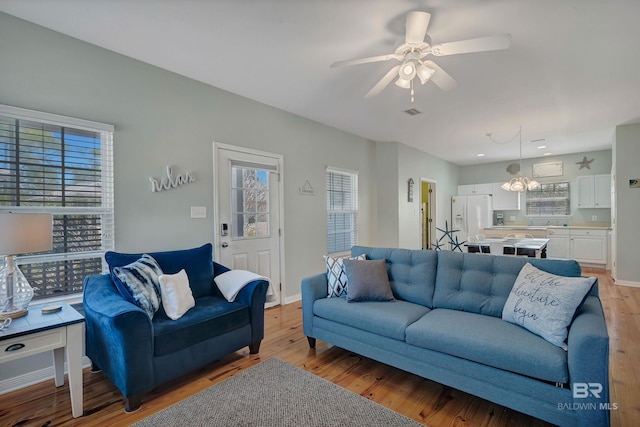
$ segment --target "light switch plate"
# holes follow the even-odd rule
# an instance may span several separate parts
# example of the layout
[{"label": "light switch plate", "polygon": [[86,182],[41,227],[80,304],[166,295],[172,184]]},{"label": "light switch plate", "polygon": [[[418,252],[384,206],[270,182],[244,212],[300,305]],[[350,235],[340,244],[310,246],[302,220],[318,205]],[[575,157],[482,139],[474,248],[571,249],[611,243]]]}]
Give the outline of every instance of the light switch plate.
[{"label": "light switch plate", "polygon": [[193,219],[197,219],[206,218],[207,216],[207,208],[204,206],[192,206],[191,209],[191,218]]}]

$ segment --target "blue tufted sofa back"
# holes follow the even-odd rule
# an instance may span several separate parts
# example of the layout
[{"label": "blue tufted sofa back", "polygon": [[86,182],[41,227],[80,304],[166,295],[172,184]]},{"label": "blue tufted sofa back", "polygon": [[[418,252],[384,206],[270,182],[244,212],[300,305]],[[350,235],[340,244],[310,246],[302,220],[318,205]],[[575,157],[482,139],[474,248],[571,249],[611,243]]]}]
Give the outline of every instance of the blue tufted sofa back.
[{"label": "blue tufted sofa back", "polygon": [[390,284],[395,297],[400,299],[430,307],[432,307],[436,275],[437,251],[416,250],[389,248],[375,248],[355,245],[352,249],[352,256],[365,255],[368,260],[375,260],[386,259]]},{"label": "blue tufted sofa back", "polygon": [[[445,251],[417,250],[390,248],[375,248],[355,245],[352,249],[352,256],[365,255],[370,260],[385,259],[392,290],[396,298],[423,305],[432,308],[445,308],[501,317],[505,302],[521,269],[527,262],[544,271],[558,275],[576,277],[581,275],[581,266],[574,260],[541,259],[511,256],[496,256]],[[591,293],[597,295],[597,285]]]}]

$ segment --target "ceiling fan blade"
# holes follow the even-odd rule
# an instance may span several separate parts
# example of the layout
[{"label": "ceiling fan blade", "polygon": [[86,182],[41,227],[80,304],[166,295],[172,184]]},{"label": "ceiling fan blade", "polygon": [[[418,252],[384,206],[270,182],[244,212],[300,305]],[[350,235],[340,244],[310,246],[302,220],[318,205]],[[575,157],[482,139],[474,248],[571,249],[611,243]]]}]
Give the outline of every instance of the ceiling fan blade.
[{"label": "ceiling fan blade", "polygon": [[457,54],[496,50],[507,49],[511,43],[511,34],[502,34],[491,36],[478,38],[440,44],[431,47],[431,53],[436,56],[454,55]]},{"label": "ceiling fan blade", "polygon": [[405,42],[411,44],[419,44],[423,42],[425,37],[430,20],[430,13],[419,11],[412,11],[407,14],[406,19],[406,33]]},{"label": "ceiling fan blade", "polygon": [[396,65],[389,70],[376,84],[364,97],[369,98],[373,97],[377,95],[397,76],[400,65]]},{"label": "ceiling fan blade", "polygon": [[447,91],[453,89],[457,86],[457,82],[445,71],[435,63],[432,61],[428,60],[423,62],[427,66],[435,70],[435,72],[432,76],[430,80],[433,82],[444,91]]},{"label": "ceiling fan blade", "polygon": [[396,59],[400,60],[402,57],[394,53],[395,54],[390,54],[371,57],[357,59],[338,61],[331,64],[329,68],[335,68],[343,66],[347,66],[363,64],[367,63],[380,62],[387,61],[392,59]]}]

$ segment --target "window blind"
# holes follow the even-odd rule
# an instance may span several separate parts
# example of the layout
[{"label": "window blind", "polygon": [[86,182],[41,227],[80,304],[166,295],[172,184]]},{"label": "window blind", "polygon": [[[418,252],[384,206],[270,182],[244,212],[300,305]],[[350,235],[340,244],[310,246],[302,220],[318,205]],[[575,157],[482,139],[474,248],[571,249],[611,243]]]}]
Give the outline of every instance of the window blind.
[{"label": "window blind", "polygon": [[357,244],[358,240],[358,173],[354,172],[328,168],[326,176],[327,206],[327,249],[328,253],[333,253],[349,251],[353,245]]},{"label": "window blind", "polygon": [[536,190],[528,190],[526,196],[526,215],[531,216],[566,216],[570,215],[570,193],[569,182],[561,182],[557,183],[551,183],[541,184]]},{"label": "window blind", "polygon": [[0,213],[16,212],[45,213],[53,214],[53,250],[47,253],[25,254],[17,257],[17,263],[35,290],[34,299],[81,293],[84,276],[103,272],[102,255],[114,246],[112,126],[100,123],[0,105]]}]

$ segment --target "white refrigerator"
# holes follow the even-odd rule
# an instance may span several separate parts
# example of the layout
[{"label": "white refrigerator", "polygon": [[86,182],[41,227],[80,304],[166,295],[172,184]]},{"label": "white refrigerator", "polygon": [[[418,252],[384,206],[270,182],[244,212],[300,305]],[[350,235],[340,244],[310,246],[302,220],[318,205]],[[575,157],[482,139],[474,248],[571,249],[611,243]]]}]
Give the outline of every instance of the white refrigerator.
[{"label": "white refrigerator", "polygon": [[473,236],[481,234],[482,229],[487,228],[492,226],[493,219],[492,204],[492,195],[468,195],[466,196],[454,196],[451,200],[451,209],[452,219],[451,230],[460,230],[452,235],[459,237],[458,242],[467,241],[469,236]]}]

